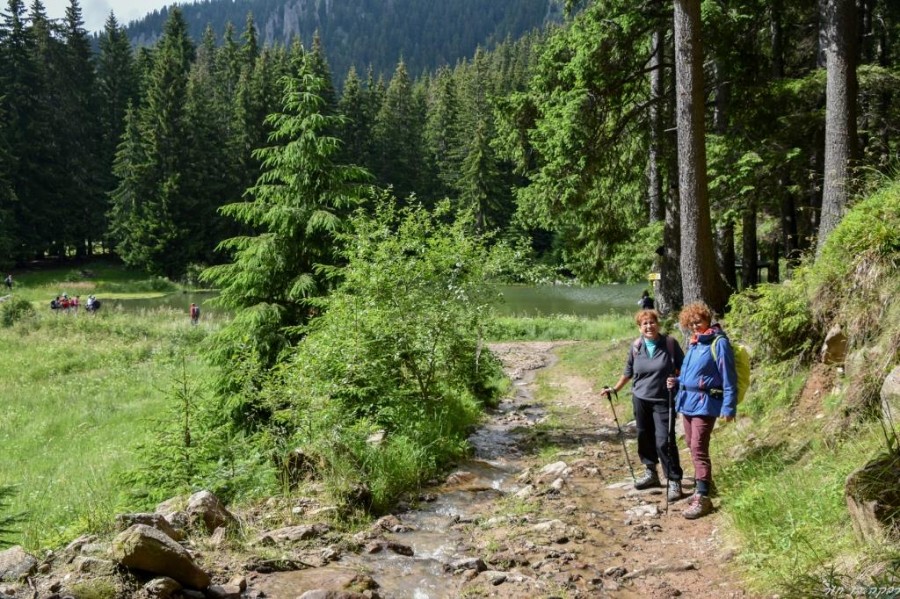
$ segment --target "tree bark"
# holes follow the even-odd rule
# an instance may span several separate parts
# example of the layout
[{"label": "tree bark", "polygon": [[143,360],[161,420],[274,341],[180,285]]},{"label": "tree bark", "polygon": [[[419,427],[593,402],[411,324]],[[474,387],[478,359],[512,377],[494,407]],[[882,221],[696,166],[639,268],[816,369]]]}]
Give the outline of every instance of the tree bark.
[{"label": "tree bark", "polygon": [[704,301],[714,310],[721,313],[727,304],[728,292],[716,265],[709,206],[706,163],[703,82],[703,59],[700,26],[700,0],[676,0],[674,4],[674,16],[676,80],[676,120],[677,124],[680,209],[681,223],[681,265],[683,300],[687,302]]},{"label": "tree bark", "polygon": [[663,219],[663,185],[661,164],[662,158],[664,99],[663,44],[666,33],[660,28],[653,32],[651,40],[652,53],[649,64],[650,102],[649,114],[650,128],[647,174],[649,217],[650,222],[656,222]]},{"label": "tree bark", "polygon": [[743,230],[742,245],[742,265],[741,288],[745,289],[759,284],[758,267],[757,217],[756,208],[756,203],[753,199],[745,208],[742,217],[742,226]]},{"label": "tree bark", "polygon": [[718,266],[731,290],[737,290],[737,281],[735,264],[734,223],[729,219],[716,228],[716,250]]},{"label": "tree bark", "polygon": [[784,53],[783,0],[773,0],[771,8],[770,35],[772,58],[771,72],[773,79],[781,79],[784,75]]},{"label": "tree bark", "polygon": [[817,255],[821,253],[824,244],[832,230],[837,226],[848,202],[852,163],[856,149],[856,116],[857,86],[855,53],[857,37],[856,5],[854,0],[825,0],[825,12],[822,17],[827,26],[826,66],[827,70],[824,177],[822,207],[819,224],[817,247]]}]

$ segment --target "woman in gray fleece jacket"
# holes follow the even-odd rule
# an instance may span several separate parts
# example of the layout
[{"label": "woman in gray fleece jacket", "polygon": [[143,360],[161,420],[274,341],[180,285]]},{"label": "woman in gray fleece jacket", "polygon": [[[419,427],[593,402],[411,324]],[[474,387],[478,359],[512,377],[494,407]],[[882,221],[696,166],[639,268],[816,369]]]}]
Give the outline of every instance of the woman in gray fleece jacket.
[{"label": "woman in gray fleece jacket", "polygon": [[[668,483],[667,494],[670,501],[676,501],[682,497],[681,481],[683,473],[679,460],[674,431],[674,418],[670,418],[671,408],[670,392],[666,383],[667,378],[678,373],[685,357],[682,349],[675,338],[659,333],[659,314],[654,310],[640,310],[634,317],[641,334],[630,346],[624,372],[613,388],[617,392],[632,380],[632,399],[638,439],[638,455],[647,469],[636,481],[635,488],[642,489],[661,486],[656,464],[661,463]],[[607,388],[602,392],[607,395],[611,390]]]}]

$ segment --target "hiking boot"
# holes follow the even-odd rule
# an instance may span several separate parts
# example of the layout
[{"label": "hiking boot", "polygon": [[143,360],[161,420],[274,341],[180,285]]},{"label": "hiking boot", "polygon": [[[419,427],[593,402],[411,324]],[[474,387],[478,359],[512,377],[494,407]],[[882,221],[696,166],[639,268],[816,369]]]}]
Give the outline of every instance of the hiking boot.
[{"label": "hiking boot", "polygon": [[682,499],[684,495],[680,481],[669,481],[667,491],[667,500],[670,502],[674,502]]},{"label": "hiking boot", "polygon": [[687,519],[696,519],[711,513],[713,506],[711,500],[706,496],[695,494],[690,499],[688,506],[683,512],[683,516]]},{"label": "hiking boot", "polygon": [[648,468],[642,476],[635,481],[634,488],[638,490],[647,489],[660,486],[660,481],[657,473],[655,469],[650,469]]}]

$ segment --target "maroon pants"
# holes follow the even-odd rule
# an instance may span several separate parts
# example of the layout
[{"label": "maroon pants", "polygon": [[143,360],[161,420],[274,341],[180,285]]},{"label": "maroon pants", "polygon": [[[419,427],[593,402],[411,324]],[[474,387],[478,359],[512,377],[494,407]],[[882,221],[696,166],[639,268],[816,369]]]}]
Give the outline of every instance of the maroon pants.
[{"label": "maroon pants", "polygon": [[717,417],[707,416],[693,416],[683,415],[683,422],[686,442],[690,450],[695,472],[695,481],[704,481],[708,484],[712,479],[712,471],[709,450],[710,439]]}]

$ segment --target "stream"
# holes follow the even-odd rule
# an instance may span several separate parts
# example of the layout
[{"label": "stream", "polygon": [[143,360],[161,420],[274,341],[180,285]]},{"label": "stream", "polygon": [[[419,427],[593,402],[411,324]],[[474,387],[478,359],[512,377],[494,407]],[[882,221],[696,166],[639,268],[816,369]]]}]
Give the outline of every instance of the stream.
[{"label": "stream", "polygon": [[423,501],[414,509],[398,514],[404,526],[400,530],[384,534],[384,539],[410,549],[413,555],[403,555],[389,548],[373,553],[347,554],[323,567],[289,572],[272,573],[253,583],[254,587],[264,592],[266,597],[293,598],[310,589],[320,588],[327,582],[332,589],[334,582],[343,579],[351,580],[361,572],[369,576],[378,584],[378,596],[384,599],[433,599],[457,596],[461,579],[448,573],[448,566],[456,561],[474,558],[466,529],[493,502],[504,495],[517,492],[520,487],[515,478],[522,472],[519,431],[540,421],[546,414],[541,407],[534,405],[530,386],[538,369],[551,366],[556,359],[548,353],[544,362],[530,365],[512,372],[513,390],[489,415],[488,420],[468,439],[473,450],[471,459],[461,464],[445,483],[422,494]]}]

